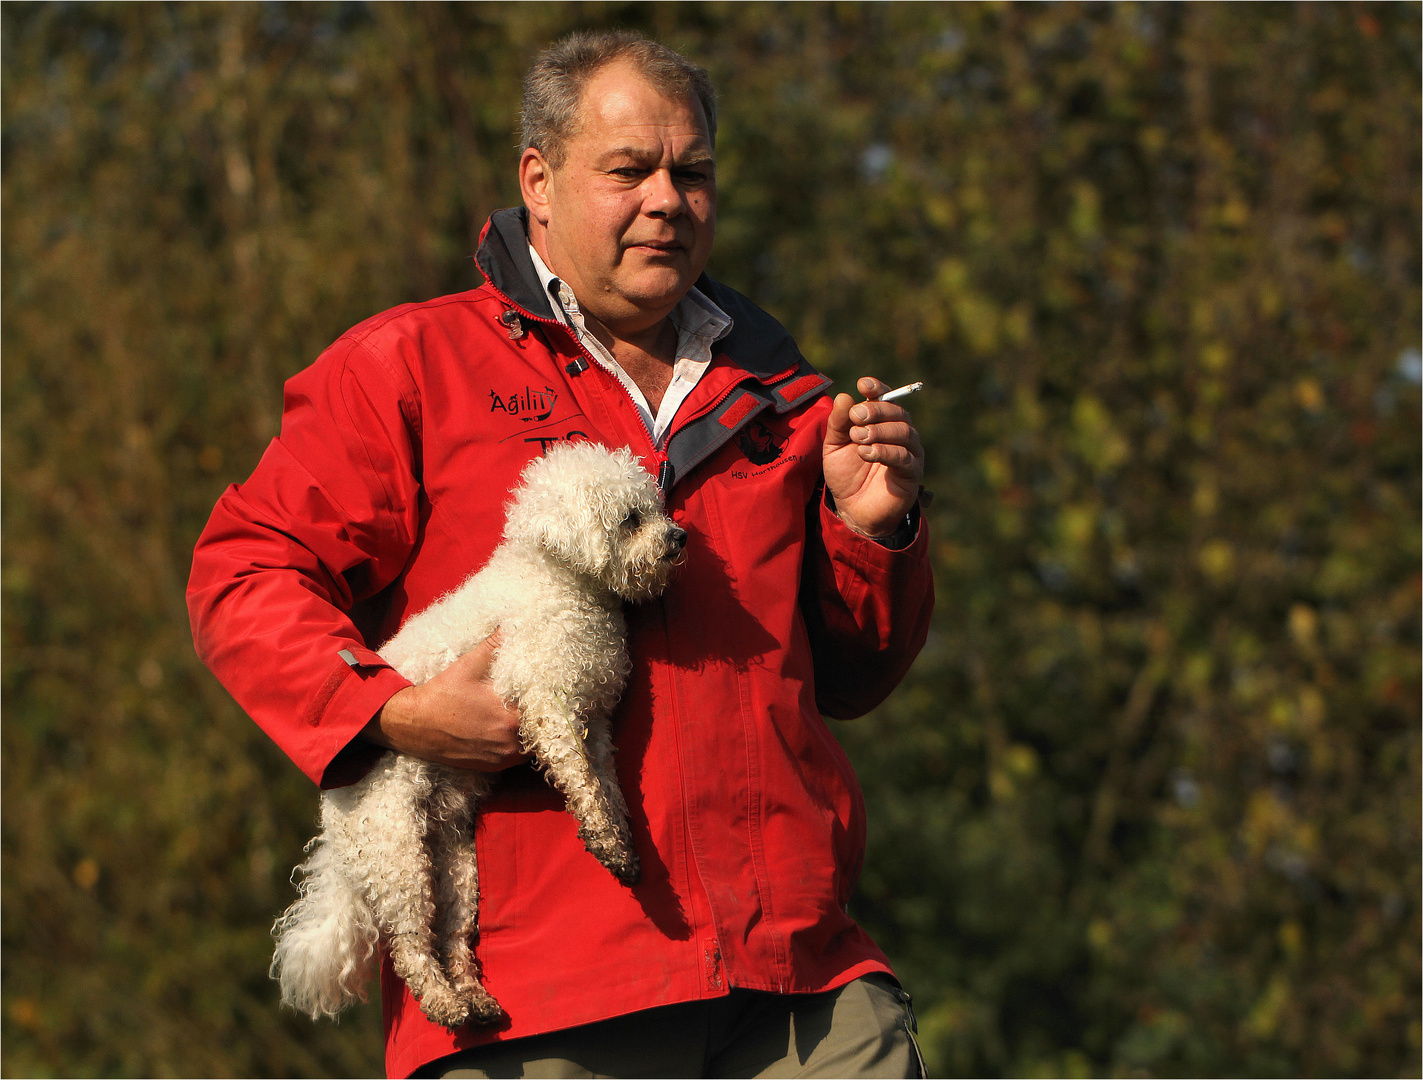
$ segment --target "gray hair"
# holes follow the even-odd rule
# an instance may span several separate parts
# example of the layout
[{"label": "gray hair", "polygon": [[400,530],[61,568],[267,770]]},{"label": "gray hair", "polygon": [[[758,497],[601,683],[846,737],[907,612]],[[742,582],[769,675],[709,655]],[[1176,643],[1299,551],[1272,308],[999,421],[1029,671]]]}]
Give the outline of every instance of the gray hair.
[{"label": "gray hair", "polygon": [[669,48],[629,31],[576,31],[541,52],[525,77],[521,124],[522,148],[536,147],[554,169],[561,167],[565,158],[567,140],[576,133],[583,90],[589,79],[608,63],[627,58],[659,92],[670,98],[692,96],[700,103],[706,120],[709,138],[714,146],[717,127],[715,94],[708,73]]}]

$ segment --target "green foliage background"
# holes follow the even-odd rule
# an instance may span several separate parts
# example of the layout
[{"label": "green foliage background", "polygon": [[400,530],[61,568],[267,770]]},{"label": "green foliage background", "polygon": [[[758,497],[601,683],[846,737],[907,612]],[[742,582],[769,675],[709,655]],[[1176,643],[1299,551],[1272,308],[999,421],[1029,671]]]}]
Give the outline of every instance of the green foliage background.
[{"label": "green foliage background", "polygon": [[618,25],[647,30],[710,67],[722,94],[720,238],[712,272],[767,305],[842,385],[865,372],[931,386],[913,403],[929,449],[939,613],[931,642],[902,690],[870,719],[837,729],[858,762],[871,804],[872,846],[855,907],[916,995],[930,1066],[945,1075],[1420,1075],[1419,5],[728,5],[6,5],[3,18],[3,966],[4,1075],[341,1075],[380,1071],[379,1017],[374,1005],[335,1028],[281,1014],[267,976],[268,931],[314,818],[315,795],[192,657],[182,597],[191,546],[222,486],[245,476],[278,426],[282,382],[348,326],[384,307],[478,284],[470,253],[487,212],[515,202],[513,137],[520,77],[536,49],[572,27]]}]

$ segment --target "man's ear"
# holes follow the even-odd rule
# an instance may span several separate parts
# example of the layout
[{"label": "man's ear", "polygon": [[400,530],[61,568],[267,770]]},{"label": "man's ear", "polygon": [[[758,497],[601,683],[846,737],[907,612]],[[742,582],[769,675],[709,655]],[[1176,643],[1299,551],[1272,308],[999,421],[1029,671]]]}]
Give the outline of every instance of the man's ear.
[{"label": "man's ear", "polygon": [[551,189],[553,185],[553,171],[540,151],[534,147],[524,149],[519,165],[519,178],[523,200],[532,218],[547,228],[550,216]]}]

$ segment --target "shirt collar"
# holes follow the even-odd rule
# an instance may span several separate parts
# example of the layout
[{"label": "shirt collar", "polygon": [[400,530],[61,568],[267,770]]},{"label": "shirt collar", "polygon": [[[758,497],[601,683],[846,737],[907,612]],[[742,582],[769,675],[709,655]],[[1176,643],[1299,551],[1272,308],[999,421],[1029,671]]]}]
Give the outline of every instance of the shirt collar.
[{"label": "shirt collar", "polygon": [[663,446],[677,411],[693,390],[712,361],[712,345],[732,330],[732,319],[695,286],[687,292],[668,316],[678,335],[671,379],[654,417],[646,397],[609,351],[587,329],[584,316],[571,289],[551,272],[530,243],[529,254],[542,287],[549,296],[555,317],[572,331],[593,358],[615,376],[624,387],[647,427],[655,446]]}]

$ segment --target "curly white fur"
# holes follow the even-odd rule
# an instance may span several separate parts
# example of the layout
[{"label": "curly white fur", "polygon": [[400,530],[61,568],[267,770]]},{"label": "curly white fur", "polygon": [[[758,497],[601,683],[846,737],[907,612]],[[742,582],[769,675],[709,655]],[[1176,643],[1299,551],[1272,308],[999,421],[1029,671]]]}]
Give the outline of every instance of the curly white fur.
[{"label": "curly white fur", "polygon": [[[614,765],[608,720],[630,672],[621,602],[650,599],[660,592],[687,536],[664,515],[654,480],[628,453],[584,443],[558,445],[527,467],[509,508],[503,540],[484,569],[406,623],[379,653],[414,684],[425,682],[499,628],[502,640],[490,670],[494,688],[520,712],[520,740],[566,799],[587,849],[622,881],[635,884],[640,870]],[[384,755],[360,783],[322,794],[321,829],[301,867],[300,898],[276,921],[272,976],[280,980],[283,1002],[313,1017],[333,1016],[363,995],[383,939],[396,969],[431,1020],[453,1029],[471,1020],[492,1023],[504,1013],[482,984],[471,946],[477,923],[479,889],[471,817],[491,786],[486,774],[453,769],[392,752]]]}]

